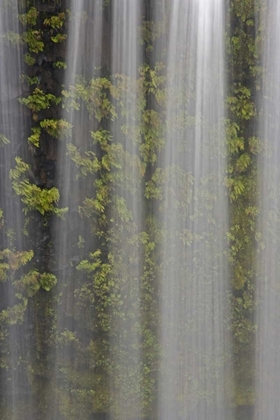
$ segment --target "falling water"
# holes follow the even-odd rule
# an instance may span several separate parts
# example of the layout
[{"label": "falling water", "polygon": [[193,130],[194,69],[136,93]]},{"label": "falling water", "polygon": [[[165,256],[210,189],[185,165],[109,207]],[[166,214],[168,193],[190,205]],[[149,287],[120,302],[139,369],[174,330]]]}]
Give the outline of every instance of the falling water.
[{"label": "falling water", "polygon": [[112,192],[112,206],[111,210],[112,222],[110,233],[110,247],[112,262],[112,276],[114,284],[112,296],[121,296],[122,303],[116,311],[113,307],[112,318],[112,325],[110,341],[111,347],[111,358],[113,365],[113,372],[111,376],[111,388],[112,402],[110,418],[124,420],[141,418],[141,379],[142,361],[140,347],[141,320],[140,315],[140,280],[142,271],[141,248],[135,244],[140,243],[139,236],[142,223],[143,191],[141,180],[141,164],[139,154],[139,146],[141,139],[139,128],[141,117],[139,105],[140,97],[139,68],[142,63],[141,45],[139,41],[140,27],[142,16],[142,2],[138,0],[121,0],[113,3],[112,36],[112,82],[118,97],[114,102],[118,117],[111,122],[111,135],[116,158],[116,164],[122,170],[116,169]]},{"label": "falling water", "polygon": [[159,419],[223,420],[227,417],[225,403],[225,351],[227,344],[223,323],[226,315],[225,304],[228,279],[224,253],[227,222],[227,202],[222,182],[225,169],[224,146],[224,19],[225,2],[221,0],[173,0],[170,4],[170,17],[167,59],[167,77],[166,144],[159,170],[163,185],[162,217],[164,240],[162,251],[161,306],[161,375],[159,379]]},{"label": "falling water", "polygon": [[260,214],[259,225],[261,236],[259,243],[259,267],[257,279],[257,322],[258,326],[256,348],[257,352],[256,365],[256,420],[264,419],[273,420],[280,418],[280,403],[279,399],[280,385],[279,381],[280,369],[280,300],[279,275],[280,271],[279,260],[280,246],[279,242],[280,232],[280,170],[279,166],[280,152],[280,144],[279,140],[280,132],[279,122],[280,118],[280,53],[279,49],[280,35],[280,3],[275,0],[269,0],[266,5],[267,7],[264,22],[266,30],[265,39],[263,46],[263,62],[264,76],[263,93],[260,104],[262,112],[259,129],[264,145],[264,151],[259,159]]},{"label": "falling water", "polygon": [[[63,218],[48,218],[52,232],[50,269],[57,277],[57,286],[50,291],[40,290],[53,304],[48,314],[55,324],[41,325],[48,338],[46,360],[36,360],[36,339],[30,340],[30,333],[42,320],[29,318],[33,307],[23,300],[24,321],[6,327],[7,347],[0,350],[0,412],[5,420],[19,420],[24,400],[34,410],[27,415],[28,420],[79,420],[83,419],[138,420],[151,418],[161,420],[231,420],[227,395],[231,380],[228,374],[230,344],[226,329],[231,329],[227,307],[229,283],[227,263],[228,197],[223,184],[226,169],[225,130],[225,0],[70,0],[69,6],[68,34],[60,137],[57,154],[52,162],[57,168],[56,184],[62,197],[58,205],[66,210]],[[268,0],[268,30],[264,63],[267,74],[264,86],[263,115],[260,130],[267,144],[265,157],[260,162],[263,197],[260,224],[263,235],[257,293],[259,330],[257,344],[257,420],[279,419],[278,392],[280,334],[277,321],[280,317],[277,280],[279,223],[278,159],[280,71],[277,43],[280,39],[280,7],[275,0]],[[27,133],[18,97],[22,95],[19,80],[23,52],[2,34],[19,31],[17,0],[0,0],[0,145],[1,149],[0,164],[0,206],[7,224],[4,231],[0,214],[1,249],[24,250],[22,206],[14,195],[9,174],[16,156],[24,156]],[[18,302],[12,274],[0,287],[0,318],[6,309]],[[154,238],[148,236],[150,219],[154,222]],[[156,198],[149,200],[147,191],[152,184]],[[36,414],[35,401],[45,408],[45,412]],[[54,65],[47,56],[44,64],[47,69]],[[44,375],[37,369],[37,363],[45,366]],[[164,90],[158,87],[166,76]],[[35,66],[41,67],[36,53]]]},{"label": "falling water", "polygon": [[[83,290],[89,290],[93,286],[88,283],[85,275],[81,277],[77,268],[80,262],[87,257],[89,251],[94,252],[96,245],[96,232],[89,228],[88,221],[82,219],[79,207],[84,201],[94,197],[94,185],[95,173],[91,166],[88,170],[79,165],[77,156],[84,157],[89,160],[95,153],[91,132],[97,128],[85,105],[77,93],[79,88],[92,86],[94,91],[94,80],[100,76],[101,66],[103,10],[103,0],[90,1],[72,0],[70,6],[71,13],[68,34],[67,59],[67,68],[65,74],[65,105],[62,117],[70,126],[62,137],[58,150],[58,169],[59,189],[61,197],[61,205],[67,212],[64,220],[58,219],[53,230],[57,259],[58,291],[56,311],[57,315],[57,345],[54,358],[54,380],[51,384],[51,395],[54,402],[48,411],[48,419],[59,420],[72,413],[73,418],[87,418],[95,407],[91,401],[90,392],[96,392],[96,387],[102,388],[101,382],[97,380],[85,354],[81,355],[79,351],[80,344],[88,348],[95,332],[94,307],[87,299],[86,305],[81,304],[83,298]],[[88,391],[88,401],[84,403],[84,397],[81,393],[71,394],[70,390],[73,383],[79,389],[82,383],[76,383],[74,378],[75,370],[84,376],[84,385],[95,391]],[[88,248],[83,248],[86,242]]]},{"label": "falling water", "polygon": [[[1,94],[0,101],[0,206],[1,216],[0,239],[1,263],[12,263],[13,258],[16,260],[24,248],[22,207],[19,200],[13,192],[9,171],[15,167],[15,156],[26,156],[22,145],[27,132],[23,116],[23,110],[18,101],[22,93],[20,77],[23,66],[23,55],[18,40],[20,33],[18,17],[19,9],[17,0],[8,1],[0,0],[0,90]],[[7,348],[2,340],[0,362],[1,367],[0,388],[1,397],[0,402],[2,419],[18,419],[21,414],[25,401],[31,401],[32,395],[24,366],[30,357],[30,320],[25,313],[27,309],[27,300],[22,301],[15,295],[16,289],[15,285],[23,274],[20,269],[8,271],[7,276],[3,278],[4,269],[1,273],[0,307],[1,325],[1,339],[7,334]],[[16,310],[18,314],[18,325],[16,325]],[[6,250],[3,257],[2,250]],[[34,418],[30,412],[30,419]],[[22,314],[22,321],[19,320]]]}]

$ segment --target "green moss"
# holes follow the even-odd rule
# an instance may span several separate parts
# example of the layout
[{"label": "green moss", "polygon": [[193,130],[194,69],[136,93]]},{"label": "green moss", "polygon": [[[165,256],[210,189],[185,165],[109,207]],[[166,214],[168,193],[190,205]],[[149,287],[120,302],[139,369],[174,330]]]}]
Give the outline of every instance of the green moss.
[{"label": "green moss", "polygon": [[21,197],[22,202],[27,206],[23,209],[26,215],[28,212],[36,210],[43,215],[47,213],[52,213],[58,216],[62,217],[69,210],[66,208],[60,209],[56,207],[60,197],[59,192],[57,188],[46,189],[42,189],[37,186],[29,181],[26,177],[30,169],[29,165],[23,162],[20,158],[16,158],[16,168],[10,171],[10,175],[12,182],[13,188],[16,194]]},{"label": "green moss", "polygon": [[[201,196],[192,197],[193,177],[179,167],[161,168],[158,161],[164,145],[166,81],[166,69],[162,63],[147,63],[140,68],[138,81],[121,74],[87,80],[78,77],[73,86],[53,88],[53,84],[44,87],[36,74],[37,67],[63,71],[68,63],[63,60],[63,53],[53,54],[65,41],[66,11],[60,8],[59,12],[53,8],[34,7],[34,2],[30,2],[26,12],[19,16],[24,35],[9,33],[4,42],[24,43],[27,49],[24,59],[29,68],[22,81],[34,87],[29,95],[19,101],[32,113],[33,125],[31,134],[26,140],[39,150],[71,136],[78,129],[65,119],[60,119],[62,107],[78,116],[80,111],[87,112],[88,124],[88,138],[83,132],[83,144],[68,144],[67,153],[78,175],[74,181],[82,184],[80,203],[74,198],[81,223],[81,231],[75,231],[77,245],[72,250],[74,257],[69,262],[66,281],[62,282],[59,269],[56,276],[39,264],[52,264],[58,269],[57,255],[45,256],[38,262],[33,256],[39,253],[31,239],[32,250],[19,251],[10,246],[0,251],[0,279],[3,284],[10,278],[17,301],[15,305],[0,312],[0,343],[4,345],[0,355],[0,364],[8,370],[8,354],[6,348],[8,325],[22,324],[30,301],[34,312],[35,349],[36,361],[29,362],[26,353],[20,356],[35,388],[42,413],[48,405],[44,398],[50,398],[44,384],[49,380],[51,361],[48,355],[49,348],[71,350],[77,363],[73,364],[64,358],[59,361],[60,383],[54,385],[61,413],[66,419],[89,418],[95,412],[107,412],[110,405],[114,410],[114,394],[110,396],[108,382],[114,377],[114,386],[129,384],[127,410],[130,416],[133,411],[133,398],[140,398],[144,415],[151,415],[155,397],[160,349],[157,334],[160,322],[158,277],[162,275],[159,257],[163,239],[169,234],[163,231],[161,220],[163,190],[167,177],[177,176],[180,193],[176,204],[184,213],[194,198],[205,208],[210,209],[215,198],[207,196],[207,179],[201,183]],[[256,157],[263,152],[262,140],[257,137],[255,126],[259,111],[256,99],[261,71],[259,60],[259,50],[262,40],[262,28],[256,24],[255,15],[260,12],[261,2],[250,0],[230,0],[230,26],[227,32],[228,84],[226,134],[228,165],[224,178],[230,205],[230,227],[227,234],[229,249],[227,256],[231,272],[231,316],[228,327],[233,337],[233,352],[232,359],[235,375],[231,401],[235,407],[254,404],[254,361],[252,357],[256,330],[254,318],[255,305],[254,288],[257,233],[256,222],[258,214]],[[68,209],[58,208],[60,194],[57,188],[40,188],[35,181],[31,166],[18,157],[10,175],[14,191],[22,200],[27,223],[29,218],[46,227],[53,215],[64,217]],[[58,281],[63,295],[71,295],[75,304],[75,314],[66,312],[69,320],[78,330],[57,332],[53,304],[64,306],[56,287]],[[148,58],[155,42],[166,36],[167,27],[162,19],[157,22],[145,21],[141,29]],[[115,329],[118,322],[130,325],[132,337],[138,337],[137,351],[142,355],[141,371],[135,371],[135,353],[126,352],[127,331]],[[140,226],[127,199],[145,188],[143,220]],[[178,112],[172,128],[182,131],[194,125],[194,116],[181,115],[178,97]],[[139,118],[131,119],[133,130],[123,121],[131,116],[131,108],[121,99],[124,93],[136,98]],[[182,244],[192,245],[198,238],[190,231],[185,229],[177,235]],[[129,301],[137,296],[140,287],[141,300],[135,299],[136,310],[141,312],[141,326],[134,316],[134,310]],[[133,368],[124,372],[116,360],[127,359]],[[140,254],[143,269],[140,278],[133,274]],[[0,210],[0,234],[8,235],[2,211]],[[125,139],[134,144],[133,153],[124,148]],[[119,243],[125,239],[128,246],[125,256]],[[79,328],[91,339],[83,341],[78,335]],[[4,146],[10,141],[1,133],[0,146]],[[198,391],[190,396],[197,402]],[[41,67],[42,54],[48,57]],[[69,385],[69,390],[65,390],[64,379]],[[52,246],[48,241],[46,255]],[[179,396],[183,405],[186,396]],[[114,364],[110,356],[114,351]],[[113,122],[114,130],[108,131]]]}]

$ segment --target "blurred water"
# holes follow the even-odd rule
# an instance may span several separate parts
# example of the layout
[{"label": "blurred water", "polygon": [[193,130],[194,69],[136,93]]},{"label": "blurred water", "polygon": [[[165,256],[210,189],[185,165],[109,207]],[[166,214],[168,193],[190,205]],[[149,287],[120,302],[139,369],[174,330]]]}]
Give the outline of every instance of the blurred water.
[{"label": "blurred water", "polygon": [[81,290],[88,285],[86,276],[78,276],[77,267],[80,262],[88,256],[88,251],[93,252],[96,246],[96,234],[89,226],[88,221],[81,218],[79,207],[85,199],[94,197],[95,191],[94,187],[95,173],[91,171],[85,174],[81,172],[79,165],[75,165],[75,153],[84,156],[89,151],[94,152],[91,132],[97,128],[84,105],[79,102],[79,110],[70,105],[71,94],[76,95],[77,86],[89,86],[91,80],[100,76],[101,65],[102,47],[103,0],[93,1],[73,0],[70,4],[71,13],[69,23],[66,55],[67,68],[65,72],[64,86],[69,95],[62,116],[71,126],[71,132],[60,140],[58,147],[58,184],[61,197],[60,203],[62,207],[68,209],[64,220],[58,219],[54,222],[53,235],[56,253],[58,285],[54,306],[57,321],[56,346],[53,357],[54,362],[50,393],[53,403],[48,412],[47,418],[54,420],[64,419],[70,412],[73,418],[87,418],[92,409],[92,404],[90,393],[86,399],[79,391],[75,393],[71,392],[71,387],[81,387],[75,380],[75,372],[79,371],[81,377],[85,376],[85,383],[90,374],[89,386],[96,386],[94,373],[85,354],[79,352],[79,345],[86,349],[90,344],[95,332],[94,306],[87,302],[86,308],[77,297],[82,294]]},{"label": "blurred water", "polygon": [[280,144],[279,140],[280,132],[279,122],[280,114],[280,54],[279,50],[280,34],[280,5],[278,1],[268,0],[266,6],[263,21],[265,32],[263,47],[263,61],[264,77],[263,90],[259,96],[261,113],[259,124],[259,132],[263,147],[258,160],[259,170],[260,209],[259,224],[259,230],[261,234],[259,238],[258,273],[256,283],[256,301],[257,305],[256,320],[258,327],[256,335],[256,411],[255,416],[256,420],[264,419],[273,420],[280,417],[280,402],[278,397],[280,390],[279,378],[280,372],[280,299],[279,276],[280,270],[279,259],[280,211],[279,213],[280,197],[279,181],[280,177],[279,165],[280,153]]},{"label": "blurred water", "polygon": [[[229,316],[227,308],[228,272],[226,262],[228,218],[227,198],[223,185],[225,166],[225,71],[224,54],[225,2],[221,0],[158,0],[152,7],[142,0],[114,0],[110,5],[102,0],[71,0],[68,28],[63,119],[71,123],[71,132],[59,139],[56,180],[61,196],[60,207],[69,208],[64,219],[52,219],[52,236],[55,252],[51,267],[58,279],[57,287],[51,293],[53,304],[51,315],[55,320],[54,328],[47,332],[53,351],[48,357],[49,386],[47,392],[46,419],[51,420],[72,420],[105,417],[114,420],[139,420],[152,410],[147,405],[157,405],[155,417],[161,420],[228,420],[226,388],[228,384],[227,354],[230,343],[224,328]],[[20,149],[17,139],[23,137],[24,125],[17,99],[21,92],[19,80],[22,52],[0,37],[0,133],[4,133],[11,143],[4,147],[0,159],[0,199],[8,227],[16,233],[15,249],[23,248],[21,206],[14,198],[8,174]],[[160,250],[156,249],[154,266],[160,265],[159,279],[153,279],[154,294],[160,302],[159,331],[152,331],[154,337],[159,335],[161,357],[160,366],[153,365],[153,390],[145,390],[148,366],[144,364],[143,343],[144,318],[142,288],[144,267],[145,217],[150,211],[145,196],[145,180],[155,171],[162,196],[152,214],[159,222],[156,235],[162,240]],[[3,398],[10,401],[11,410],[6,419],[18,419],[23,396],[27,394],[30,400],[38,385],[34,380],[32,392],[21,370],[21,353],[28,354],[30,349],[29,335],[30,321],[27,317],[22,329],[10,328],[8,356],[9,373],[1,379],[1,389],[6,388]],[[162,105],[156,104],[151,91],[144,96],[140,67],[153,60],[140,39],[145,12],[166,25],[166,35],[159,41],[155,40],[153,56],[163,60],[162,71],[167,78]],[[152,112],[161,114],[165,145],[159,153],[157,164],[145,161],[144,134]],[[10,30],[18,32],[17,1],[12,0],[8,10],[6,1],[0,0],[0,35]],[[14,304],[14,292],[9,285],[10,279],[0,299],[1,308]],[[96,204],[104,194],[104,216]],[[89,261],[98,268],[83,270]],[[153,327],[159,319],[155,306]],[[1,234],[1,246],[6,247],[6,238]],[[145,282],[152,282],[146,273]],[[31,412],[29,419],[38,419]],[[151,82],[151,90],[158,87]],[[151,346],[154,355],[158,349]]]},{"label": "blurred water", "polygon": [[139,235],[142,227],[144,190],[142,184],[141,165],[139,149],[141,141],[140,129],[141,117],[140,101],[141,97],[141,87],[139,77],[139,67],[143,64],[142,49],[140,42],[140,27],[142,20],[142,2],[138,0],[120,0],[112,4],[111,72],[113,86],[119,92],[113,100],[118,115],[110,124],[110,131],[118,165],[120,169],[114,171],[115,178],[112,184],[110,213],[112,222],[109,230],[110,240],[109,248],[112,260],[112,277],[114,284],[111,296],[120,296],[121,303],[117,311],[113,305],[111,310],[112,324],[110,339],[110,357],[112,361],[113,369],[110,381],[112,403],[110,411],[110,418],[124,420],[141,418],[142,381],[141,374],[143,367],[141,351],[141,296],[140,287],[143,265]]},{"label": "blurred water", "polygon": [[[24,221],[19,197],[14,194],[9,173],[15,166],[15,157],[20,155],[23,159],[26,154],[24,146],[28,133],[23,114],[23,109],[18,100],[22,93],[20,76],[23,70],[23,51],[17,41],[20,33],[20,27],[18,19],[19,8],[17,0],[6,1],[0,0],[0,139],[0,208],[3,212],[3,216],[5,223],[0,231],[0,251],[10,249],[10,259],[1,261],[11,263],[14,254],[15,259],[19,256],[18,252],[25,251],[25,241],[23,233],[23,227]],[[26,363],[31,362],[31,321],[27,307],[27,299],[23,302],[15,296],[15,281],[19,280],[22,274],[22,270],[12,271],[8,272],[6,280],[1,279],[0,294],[1,340],[0,363],[1,367],[0,388],[1,397],[0,404],[3,408],[1,412],[3,418],[17,419],[28,400],[32,405],[32,391],[29,380],[27,378]],[[23,310],[22,320],[18,322],[18,326],[14,321],[15,317],[12,312],[17,306]],[[33,415],[30,411],[30,420]]]},{"label": "blurred water", "polygon": [[161,301],[161,373],[159,379],[158,418],[162,420],[168,419],[214,420],[227,418],[225,393],[226,379],[226,351],[230,342],[225,333],[224,321],[227,317],[226,300],[228,289],[228,272],[225,255],[228,218],[227,201],[223,185],[223,175],[225,170],[224,95],[225,86],[224,53],[225,2],[220,0],[195,0],[189,1],[175,0],[170,3],[169,34],[167,42],[166,131],[165,139],[166,143],[161,163],[163,191],[162,222],[164,237],[162,250]]}]

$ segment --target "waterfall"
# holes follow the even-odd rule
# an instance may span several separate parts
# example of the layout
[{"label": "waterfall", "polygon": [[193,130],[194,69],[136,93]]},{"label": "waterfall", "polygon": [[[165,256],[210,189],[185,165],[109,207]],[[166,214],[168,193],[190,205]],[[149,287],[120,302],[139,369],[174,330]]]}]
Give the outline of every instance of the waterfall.
[{"label": "waterfall", "polygon": [[260,212],[259,219],[259,228],[260,234],[258,244],[258,273],[256,281],[256,298],[257,308],[256,319],[258,327],[256,337],[256,411],[255,418],[259,420],[265,418],[269,420],[274,420],[280,416],[279,387],[280,363],[280,328],[279,321],[280,317],[279,292],[279,238],[280,230],[279,217],[280,193],[279,186],[280,174],[279,169],[280,147],[279,139],[280,131],[279,125],[280,111],[280,55],[279,51],[280,33],[280,5],[278,1],[270,0],[266,3],[266,11],[263,17],[264,26],[266,30],[263,45],[263,61],[262,65],[264,72],[263,90],[260,96],[260,108],[262,112],[259,121],[259,134],[263,144],[263,150],[259,157],[258,163],[259,167]]},{"label": "waterfall", "polygon": [[142,170],[139,149],[141,142],[141,135],[139,127],[141,120],[141,109],[139,103],[141,99],[141,89],[139,67],[144,64],[139,39],[142,16],[142,2],[138,0],[121,0],[112,4],[112,50],[111,54],[112,86],[116,93],[113,102],[117,115],[110,123],[110,130],[112,145],[112,151],[115,155],[115,166],[112,180],[111,201],[111,224],[109,230],[110,239],[109,250],[112,263],[112,280],[113,284],[111,295],[113,301],[115,296],[119,296],[121,300],[117,308],[112,307],[111,315],[112,323],[110,334],[110,356],[113,366],[110,384],[112,402],[110,414],[110,418],[124,420],[141,418],[141,387],[143,363],[141,352],[141,280],[143,259],[141,253],[141,247],[140,236],[142,224],[143,195]]},{"label": "waterfall", "polygon": [[[276,420],[280,419],[279,388],[280,363],[279,246],[280,226],[279,154],[280,86],[280,0],[0,0],[0,420],[239,420],[250,416],[257,420]],[[263,36],[262,66],[258,66],[256,45]],[[259,27],[254,12],[264,11]],[[263,84],[256,77],[262,70]]]},{"label": "waterfall", "polygon": [[159,169],[163,185],[162,224],[164,238],[161,255],[162,270],[161,281],[161,374],[159,380],[159,416],[160,420],[179,419],[227,419],[225,404],[225,352],[227,345],[224,320],[228,316],[225,304],[228,287],[228,273],[225,254],[227,247],[225,242],[228,222],[227,201],[223,185],[225,167],[224,126],[224,91],[225,87],[224,72],[224,2],[220,0],[201,0],[191,1],[173,0],[170,4],[169,36],[167,43],[166,129],[164,150]]},{"label": "waterfall", "polygon": [[[19,284],[23,276],[21,259],[24,255],[26,241],[23,234],[24,222],[20,200],[14,193],[10,176],[10,170],[16,167],[15,157],[20,156],[24,158],[26,154],[22,144],[28,133],[23,116],[23,110],[17,99],[22,95],[21,77],[23,66],[23,53],[19,45],[20,27],[18,19],[19,8],[16,0],[8,2],[1,0],[0,5],[0,151],[0,256],[1,266],[0,293],[1,343],[0,362],[1,368],[0,389],[1,418],[14,420],[19,415],[26,401],[32,402],[33,393],[26,373],[26,364],[31,362],[32,353],[31,342],[32,327],[28,305],[28,300],[25,295],[18,297],[16,293],[21,291]],[[29,419],[33,419],[32,410]]]},{"label": "waterfall", "polygon": [[101,69],[102,45],[103,1],[99,0],[89,2],[72,0],[70,6],[70,15],[66,53],[67,57],[64,84],[64,109],[61,117],[68,125],[68,131],[62,135],[58,147],[58,179],[61,198],[61,206],[67,210],[64,220],[58,219],[54,224],[52,232],[54,239],[57,263],[57,271],[59,279],[54,309],[57,321],[56,325],[57,333],[54,354],[53,379],[51,383],[50,395],[55,403],[48,410],[47,419],[58,420],[67,417],[71,411],[73,418],[87,418],[92,408],[89,391],[88,396],[89,400],[85,404],[83,395],[78,391],[74,394],[69,391],[73,382],[78,389],[82,385],[75,381],[73,376],[76,370],[84,375],[86,383],[90,371],[89,387],[102,386],[97,381],[93,370],[89,365],[87,354],[80,351],[81,345],[88,349],[96,333],[95,328],[94,307],[87,299],[86,306],[82,303],[84,289],[92,287],[86,280],[86,275],[79,276],[78,265],[86,257],[89,250],[93,252],[96,245],[96,233],[81,216],[80,207],[84,201],[94,198],[94,182],[96,175],[93,167],[85,168],[79,164],[79,159],[92,157],[95,153],[91,132],[97,128],[87,111],[86,106],[76,92],[91,85],[94,90],[94,80],[99,78]]}]

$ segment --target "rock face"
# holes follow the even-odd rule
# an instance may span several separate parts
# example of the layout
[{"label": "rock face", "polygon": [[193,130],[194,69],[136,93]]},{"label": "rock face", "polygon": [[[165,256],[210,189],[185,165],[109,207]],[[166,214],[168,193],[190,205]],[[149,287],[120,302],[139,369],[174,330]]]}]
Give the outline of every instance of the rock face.
[{"label": "rock face", "polygon": [[[28,75],[30,78],[37,77],[38,81],[36,88],[41,90],[46,94],[51,94],[58,98],[61,97],[64,69],[55,68],[55,63],[60,62],[65,63],[66,41],[59,43],[55,43],[51,40],[54,30],[44,22],[49,19],[65,12],[65,4],[61,2],[55,5],[51,3],[38,6],[38,16],[35,29],[42,31],[41,36],[44,46],[44,50],[34,55],[36,61],[34,65],[27,69]],[[51,169],[51,161],[55,162],[57,159],[57,140],[46,132],[44,132],[41,138],[39,150],[36,150],[34,154],[35,159],[34,166],[35,177],[39,180],[42,186],[50,187],[54,179],[54,172],[55,164],[53,164]],[[61,105],[52,103],[49,107],[38,112],[34,111],[32,116],[35,126],[39,122],[46,119],[59,119],[61,116]],[[63,29],[58,33],[62,33],[66,30],[63,19]]]},{"label": "rock face", "polygon": [[[163,206],[162,191],[166,174],[159,162],[165,146],[166,112],[166,46],[170,30],[166,17],[170,9],[169,0],[143,0],[141,14],[142,24],[138,32],[144,64],[140,71],[144,92],[140,105],[142,118],[128,118],[123,99],[129,89],[122,74],[112,78],[113,2],[121,4],[122,0],[83,0],[89,11],[94,3],[102,9],[103,38],[96,51],[101,60],[98,70],[98,81],[91,85],[93,40],[96,27],[92,18],[84,19],[80,36],[86,40],[82,48],[83,56],[77,67],[83,69],[86,82],[81,81],[77,96],[81,112],[76,112],[72,151],[62,150],[72,166],[69,194],[71,204],[65,220],[57,218],[61,205],[60,183],[64,158],[60,152],[66,116],[61,101],[67,61],[67,34],[72,16],[68,12],[71,0],[0,0],[0,14],[3,5],[10,7],[20,4],[20,53],[25,59],[20,82],[11,67],[11,76],[0,92],[0,135],[5,132],[12,142],[0,149],[0,206],[4,211],[5,223],[0,212],[0,420],[125,420],[141,420],[135,412],[135,395],[143,411],[142,420],[158,419],[159,359],[160,290],[159,281],[164,265],[159,262],[164,233],[159,215]],[[228,170],[225,176],[223,190],[231,206],[229,264],[231,268],[232,292],[224,304],[233,311],[225,321],[232,338],[234,376],[227,386],[229,419],[248,420],[254,418],[254,352],[256,327],[254,320],[254,250],[256,239],[256,171],[255,162],[259,144],[255,131],[258,64],[257,42],[261,42],[261,33],[255,22],[255,13],[259,13],[258,0],[231,0],[227,45],[229,50],[227,72],[228,87],[227,110]],[[174,123],[192,135],[194,116],[175,111],[182,95],[174,98]],[[189,205],[192,199],[185,190],[192,188],[189,173],[182,173],[182,195],[172,203],[178,213],[184,199]],[[188,401],[178,385],[180,404],[195,407],[200,395],[209,395],[198,389],[194,380],[194,392],[187,391]],[[185,248],[187,257],[194,237],[189,229],[178,229],[176,237],[185,244],[176,248],[180,254]],[[138,206],[126,206],[137,189],[142,188],[143,222],[135,223]],[[177,259],[175,282],[185,273],[185,257],[179,258],[172,246],[173,234],[171,230],[169,244]],[[110,405],[117,411],[116,394],[126,407],[127,415],[122,418],[109,415]],[[123,146],[128,136],[135,137],[135,152],[124,156]],[[62,258],[57,254],[57,231],[68,248]],[[135,297],[135,280],[140,278],[141,297],[131,306],[130,296]],[[172,397],[174,420],[184,417],[178,403]],[[58,334],[58,310],[63,314],[65,323],[63,332]],[[10,45],[5,49],[0,49],[0,65],[5,62]],[[141,253],[141,276],[135,274],[136,261]],[[205,184],[200,198],[207,200],[210,191]],[[126,120],[135,124],[135,132],[126,130]],[[132,179],[135,172],[142,177],[140,186]],[[119,169],[123,163],[128,168],[126,178]],[[9,175],[10,169],[15,170],[13,187]],[[141,354],[141,364],[135,363],[134,354]],[[209,372],[217,363],[208,359]],[[132,352],[126,351],[137,335]],[[117,205],[115,212],[110,211],[114,200]],[[116,325],[127,325],[131,328],[118,329]],[[184,378],[183,370],[178,369],[178,377]],[[136,308],[141,315],[135,323]],[[30,166],[18,174],[25,163]],[[190,74],[186,65],[181,71]],[[177,358],[171,362],[178,368]],[[15,157],[23,160],[16,165]],[[244,156],[248,166],[242,166]],[[155,20],[156,9],[161,12]],[[13,124],[20,117],[20,124]]]}]

